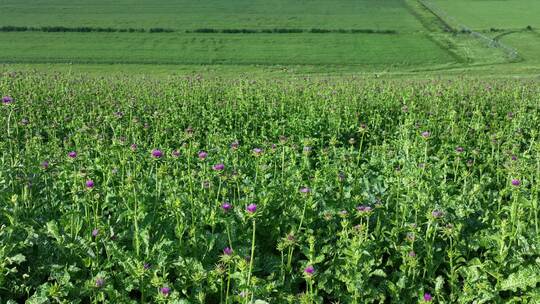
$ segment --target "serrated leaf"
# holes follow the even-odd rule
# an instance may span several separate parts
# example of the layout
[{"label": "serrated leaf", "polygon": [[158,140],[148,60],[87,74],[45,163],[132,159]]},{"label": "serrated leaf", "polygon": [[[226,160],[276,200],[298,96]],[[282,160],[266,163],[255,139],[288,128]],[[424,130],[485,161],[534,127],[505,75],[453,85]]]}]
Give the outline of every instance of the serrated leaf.
[{"label": "serrated leaf", "polygon": [[515,292],[517,289],[526,290],[527,288],[536,286],[540,281],[540,267],[537,265],[531,265],[527,267],[519,269],[519,270],[511,274],[505,279],[501,283],[501,290],[510,290]]}]

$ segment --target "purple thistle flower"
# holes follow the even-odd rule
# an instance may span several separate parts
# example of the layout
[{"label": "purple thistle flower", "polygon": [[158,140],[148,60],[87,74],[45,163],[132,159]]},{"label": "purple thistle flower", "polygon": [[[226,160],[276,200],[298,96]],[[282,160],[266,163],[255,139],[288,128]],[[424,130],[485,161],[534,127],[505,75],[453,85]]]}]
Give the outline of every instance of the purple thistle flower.
[{"label": "purple thistle flower", "polygon": [[311,192],[311,189],[307,187],[302,187],[300,190],[300,192],[306,194]]},{"label": "purple thistle flower", "polygon": [[357,209],[357,211],[365,213],[372,211],[372,208],[370,206],[366,206],[362,205],[363,206],[359,206],[355,209]]},{"label": "purple thistle flower", "polygon": [[218,164],[213,165],[212,169],[215,171],[220,171],[224,170],[224,164],[220,163]]},{"label": "purple thistle flower", "polygon": [[312,147],[308,146],[304,146],[306,147],[303,147],[303,152],[307,154],[311,152],[312,151]]},{"label": "purple thistle flower", "polygon": [[204,160],[206,159],[208,155],[207,152],[203,151],[199,151],[198,153],[198,157],[200,160]]},{"label": "purple thistle flower", "polygon": [[521,181],[518,179],[513,179],[511,182],[513,186],[517,186],[516,187],[521,185]]},{"label": "purple thistle flower", "polygon": [[92,234],[93,237],[95,237],[99,234],[99,230],[96,228],[94,229],[93,229],[91,234]]},{"label": "purple thistle flower", "polygon": [[130,148],[133,152],[137,150],[137,144],[131,144]]},{"label": "purple thistle flower", "polygon": [[424,301],[426,302],[430,302],[432,301],[432,297],[430,293],[424,293],[423,298]]},{"label": "purple thistle flower", "polygon": [[428,131],[423,131],[421,134],[422,137],[427,139],[428,138],[430,137],[431,133]]},{"label": "purple thistle flower", "polygon": [[86,187],[90,189],[94,187],[94,181],[92,180],[87,180],[85,184],[86,184]]},{"label": "purple thistle flower", "polygon": [[224,212],[228,212],[232,207],[232,205],[230,203],[226,202],[225,202],[221,205],[221,209],[222,208]]},{"label": "purple thistle flower", "polygon": [[153,149],[151,153],[152,157],[157,158],[161,158],[163,156],[163,152],[162,151],[158,149]]},{"label": "purple thistle flower", "polygon": [[68,157],[73,159],[77,157],[77,153],[74,151],[72,151],[68,153]]},{"label": "purple thistle flower", "polygon": [[232,255],[233,251],[231,248],[227,247],[226,246],[223,250],[223,253],[228,256]]},{"label": "purple thistle flower", "polygon": [[256,156],[260,156],[262,154],[263,150],[259,148],[255,148],[252,150],[253,152]]},{"label": "purple thistle flower", "polygon": [[279,137],[280,144],[281,143],[283,144],[286,143],[287,139],[287,137],[282,135],[282,136]]},{"label": "purple thistle flower", "polygon": [[41,163],[41,167],[44,169],[48,169],[49,167],[49,163],[48,161],[44,161]]},{"label": "purple thistle flower", "polygon": [[431,215],[435,218],[439,218],[443,216],[443,212],[438,210],[433,210],[435,211],[432,211]]},{"label": "purple thistle flower", "polygon": [[177,150],[173,150],[171,154],[172,154],[173,157],[179,157],[180,156],[180,152]]},{"label": "purple thistle flower", "polygon": [[13,101],[12,97],[8,96],[3,96],[2,99],[2,103],[6,105],[12,103]]},{"label": "purple thistle flower", "polygon": [[257,208],[257,205],[253,203],[249,204],[246,208],[246,211],[252,214],[256,212]]},{"label": "purple thistle flower", "polygon": [[230,146],[232,150],[237,150],[239,147],[239,143],[238,141],[234,141]]},{"label": "purple thistle flower", "polygon": [[517,156],[516,155],[512,155],[511,158],[512,161],[516,161],[517,160]]},{"label": "purple thistle flower", "polygon": [[101,288],[103,285],[104,287],[105,281],[103,278],[97,278],[95,281],[95,285],[97,288]]},{"label": "purple thistle flower", "polygon": [[460,147],[457,147],[456,150],[457,153],[461,153],[464,152],[464,148]]},{"label": "purple thistle flower", "polygon": [[164,287],[160,288],[160,291],[163,296],[168,296],[170,293],[171,289],[168,287]]},{"label": "purple thistle flower", "polygon": [[151,268],[151,265],[148,263],[144,263],[143,268],[145,270],[147,270]]},{"label": "purple thistle flower", "polygon": [[304,273],[308,276],[312,276],[314,274],[315,270],[313,266],[312,265],[308,265],[304,270]]},{"label": "purple thistle flower", "polygon": [[413,258],[416,257],[416,253],[415,252],[411,250],[408,254],[408,256]]}]

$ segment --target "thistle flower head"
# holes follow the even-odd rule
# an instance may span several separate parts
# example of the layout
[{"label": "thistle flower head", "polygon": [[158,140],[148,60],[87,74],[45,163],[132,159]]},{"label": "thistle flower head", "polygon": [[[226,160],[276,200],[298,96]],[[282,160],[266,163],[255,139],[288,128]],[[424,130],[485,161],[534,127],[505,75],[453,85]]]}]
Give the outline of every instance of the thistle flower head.
[{"label": "thistle flower head", "polygon": [[160,289],[160,293],[164,296],[168,296],[170,293],[171,289],[168,287],[161,287]]},{"label": "thistle flower head", "polygon": [[355,209],[360,212],[365,213],[372,211],[372,207],[363,205],[361,206],[359,206]]},{"label": "thistle flower head", "polygon": [[221,205],[221,209],[222,208],[224,212],[228,212],[232,207],[232,205],[230,203],[226,202],[225,202]]},{"label": "thistle flower head", "polygon": [[312,265],[308,265],[304,270],[304,274],[306,274],[308,276],[312,276],[314,274],[315,270],[313,266]]},{"label": "thistle flower head", "polygon": [[198,153],[198,157],[200,160],[204,160],[206,159],[208,155],[207,152],[203,151],[199,151]]},{"label": "thistle flower head", "polygon": [[246,208],[246,211],[252,214],[256,212],[257,208],[257,205],[253,203],[249,204]]},{"label": "thistle flower head", "polygon": [[104,286],[105,282],[106,281],[102,278],[96,278],[95,282],[95,286],[98,288],[102,288],[100,287]]},{"label": "thistle flower head", "polygon": [[424,302],[430,302],[432,301],[432,297],[430,293],[424,293],[423,298]]},{"label": "thistle flower head", "polygon": [[521,185],[521,181],[518,179],[514,179],[511,181],[512,185],[517,187]]},{"label": "thistle flower head", "polygon": [[432,211],[431,215],[435,218],[439,218],[443,216],[445,214],[441,211],[439,210],[435,210],[433,211]]},{"label": "thistle flower head", "polygon": [[94,181],[92,180],[87,180],[85,184],[87,188],[91,189],[92,188],[94,187]]},{"label": "thistle flower head", "polygon": [[91,234],[94,238],[95,237],[99,234],[99,231],[96,227],[95,229],[93,229]]},{"label": "thistle flower head", "polygon": [[311,192],[311,189],[308,187],[303,187],[298,190],[302,193],[306,194]]},{"label": "thistle flower head", "polygon": [[232,255],[233,251],[231,248],[227,247],[226,246],[223,250],[223,253],[228,256]]},{"label": "thistle flower head", "polygon": [[223,168],[225,168],[223,163],[219,163],[214,165],[213,165],[212,169],[215,171],[221,171],[225,169]]},{"label": "thistle flower head", "polygon": [[77,157],[77,153],[74,151],[72,151],[68,153],[68,157],[73,159]]},{"label": "thistle flower head", "polygon": [[3,96],[2,99],[2,103],[6,105],[9,104],[11,104],[13,101],[12,97],[8,96]]},{"label": "thistle flower head", "polygon": [[157,158],[161,158],[163,156],[163,152],[162,151],[158,149],[153,149],[151,153],[152,157]]}]

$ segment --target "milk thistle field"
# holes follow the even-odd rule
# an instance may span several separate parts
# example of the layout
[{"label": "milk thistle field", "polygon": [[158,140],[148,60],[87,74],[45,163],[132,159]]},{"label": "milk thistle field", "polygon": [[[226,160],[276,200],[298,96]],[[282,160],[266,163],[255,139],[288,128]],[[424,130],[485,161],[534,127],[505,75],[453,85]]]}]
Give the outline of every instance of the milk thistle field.
[{"label": "milk thistle field", "polygon": [[11,73],[0,76],[0,211],[0,303],[240,303],[540,303],[540,279],[539,196],[540,188],[540,88],[536,82],[463,80],[431,81],[336,79],[328,80],[218,80],[195,78],[91,78],[59,74],[40,75]]}]

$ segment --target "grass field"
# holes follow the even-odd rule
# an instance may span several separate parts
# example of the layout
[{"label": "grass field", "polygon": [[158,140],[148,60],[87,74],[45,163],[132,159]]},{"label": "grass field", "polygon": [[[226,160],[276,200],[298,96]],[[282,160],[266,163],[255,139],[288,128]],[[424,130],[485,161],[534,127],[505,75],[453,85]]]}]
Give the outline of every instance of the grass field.
[{"label": "grass field", "polygon": [[336,1],[314,0],[300,0],[296,1],[284,0],[267,1],[261,0],[205,0],[201,1],[179,0],[121,0],[117,1],[95,0],[90,1],[78,0],[57,0],[43,1],[15,0],[1,0],[0,25],[31,25],[44,26],[53,25],[76,26],[127,27],[141,28],[162,27],[184,30],[190,30],[200,28],[246,28],[250,29],[273,28],[316,28],[333,29],[346,28],[392,29],[406,32],[422,30],[420,23],[408,13],[403,0],[340,0]]},{"label": "grass field", "polygon": [[535,0],[434,0],[430,0],[434,3],[448,14],[469,27],[477,31],[488,30],[492,28],[501,29],[522,29],[528,26],[540,28],[540,2]]},{"label": "grass field", "polygon": [[284,65],[304,64],[337,65],[356,65],[362,68],[390,68],[397,66],[427,66],[433,64],[453,63],[454,59],[446,52],[422,34],[398,35],[344,34],[333,35],[329,34],[259,34],[253,35],[201,34],[183,34],[171,33],[165,34],[77,33],[29,33],[0,33],[0,41],[9,41],[10,48],[3,49],[1,55],[2,61],[43,63],[52,62],[114,63],[129,63],[142,64],[146,63],[169,64],[230,64],[243,65],[247,64]]},{"label": "grass field", "polygon": [[[104,69],[111,64],[127,64],[140,65],[142,70],[152,70],[152,64],[167,65],[228,65],[232,72],[248,65],[286,67],[299,73],[310,73],[318,67],[322,74],[332,71],[347,73],[384,72],[404,72],[434,70],[465,69],[510,63],[508,56],[501,50],[491,49],[484,43],[466,34],[453,35],[444,31],[444,22],[420,5],[419,0],[355,1],[346,0],[332,1],[232,1],[151,1],[147,0],[95,1],[27,1],[1,0],[0,5],[0,26],[25,26],[30,27],[51,26],[129,29],[167,28],[177,32],[171,33],[71,33],[15,32],[0,33],[0,44],[10,46],[0,50],[0,63],[15,64],[50,63],[52,68],[62,63],[85,64],[102,64]],[[362,30],[392,30],[393,34],[290,33],[286,34],[226,34],[184,33],[202,28],[259,30],[281,28],[285,29]],[[437,0],[436,4],[448,10],[448,14],[466,23],[474,18],[461,1],[449,3]],[[514,2],[500,2],[483,17],[500,20],[500,6],[512,6]],[[528,59],[510,70],[535,71],[538,66],[535,60]],[[516,13],[520,10],[515,8],[509,12]],[[513,21],[521,18],[507,17]],[[209,70],[224,70],[220,67]],[[168,69],[155,67],[160,71]],[[194,68],[200,71],[206,68]]]}]

